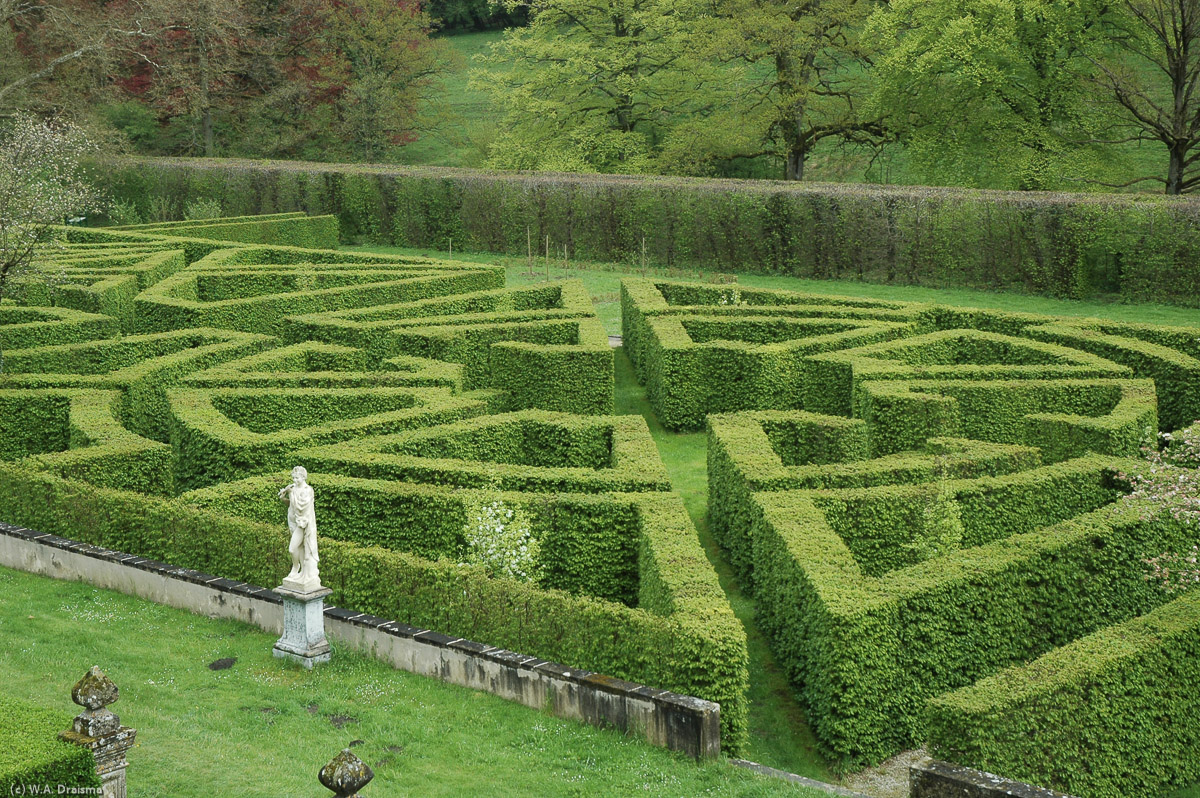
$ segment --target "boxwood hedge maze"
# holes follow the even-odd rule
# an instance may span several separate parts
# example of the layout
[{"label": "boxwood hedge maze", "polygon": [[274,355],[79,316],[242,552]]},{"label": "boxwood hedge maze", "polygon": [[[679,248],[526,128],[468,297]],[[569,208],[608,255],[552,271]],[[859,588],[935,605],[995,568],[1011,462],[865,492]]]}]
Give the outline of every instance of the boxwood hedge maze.
[{"label": "boxwood hedge maze", "polygon": [[631,278],[622,287],[624,345],[659,419],[670,429],[708,429],[709,525],[740,579],[756,597],[757,620],[795,685],[826,754],[846,767],[868,764],[924,742],[950,760],[1088,796],[1150,795],[1200,778],[1195,729],[1200,721],[1200,601],[1148,581],[1145,560],[1163,551],[1191,550],[1196,531],[1173,521],[1146,522],[1144,509],[1125,501],[1119,473],[1136,469],[1142,447],[1200,417],[1200,329],[1118,323]]},{"label": "boxwood hedge maze", "polygon": [[[294,464],[306,465],[321,506],[322,577],[337,605],[720,702],[724,750],[739,753],[747,741],[748,645],[641,416],[613,416],[613,352],[582,283],[570,280],[506,288],[501,267],[338,251],[332,218],[285,215],[70,232],[67,246],[44,252],[41,272],[14,287],[20,304],[0,306],[0,518],[8,522],[259,585],[275,585],[290,565],[277,490]],[[707,429],[710,527],[739,578],[755,595],[759,623],[792,679],[825,754],[840,768],[869,764],[925,742],[952,761],[1090,796],[1144,794],[1200,778],[1194,750],[1200,707],[1200,599],[1172,596],[1145,578],[1145,558],[1195,543],[1185,524],[1145,521],[1143,509],[1124,501],[1119,473],[1138,467],[1140,448],[1200,417],[1200,330],[843,298],[632,278],[622,286],[624,347],[659,419],[671,430]],[[460,563],[470,520],[496,501],[527,519],[542,558],[536,580],[518,582]]]}]

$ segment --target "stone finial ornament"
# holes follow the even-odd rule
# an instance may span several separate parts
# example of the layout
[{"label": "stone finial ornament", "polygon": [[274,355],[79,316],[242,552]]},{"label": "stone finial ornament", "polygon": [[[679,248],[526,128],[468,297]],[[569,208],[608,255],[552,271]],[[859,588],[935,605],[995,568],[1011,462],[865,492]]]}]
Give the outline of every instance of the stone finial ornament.
[{"label": "stone finial ornament", "polygon": [[367,785],[374,777],[374,772],[348,748],[344,749],[320,770],[318,776],[322,785],[334,792],[337,798],[358,798],[357,793]]},{"label": "stone finial ornament", "polygon": [[72,700],[85,709],[74,719],[73,728],[76,733],[95,738],[114,733],[121,727],[119,717],[106,708],[117,701],[119,696],[119,689],[97,666],[93,666],[72,689]]}]

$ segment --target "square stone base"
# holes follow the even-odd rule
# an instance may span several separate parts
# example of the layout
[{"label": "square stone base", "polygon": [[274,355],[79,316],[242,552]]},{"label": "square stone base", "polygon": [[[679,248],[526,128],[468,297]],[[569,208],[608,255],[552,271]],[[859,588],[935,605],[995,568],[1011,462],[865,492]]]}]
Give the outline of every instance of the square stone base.
[{"label": "square stone base", "polygon": [[330,661],[331,653],[327,643],[323,651],[313,650],[308,653],[302,653],[281,647],[278,642],[272,652],[274,657],[291,660],[310,670],[318,664]]}]

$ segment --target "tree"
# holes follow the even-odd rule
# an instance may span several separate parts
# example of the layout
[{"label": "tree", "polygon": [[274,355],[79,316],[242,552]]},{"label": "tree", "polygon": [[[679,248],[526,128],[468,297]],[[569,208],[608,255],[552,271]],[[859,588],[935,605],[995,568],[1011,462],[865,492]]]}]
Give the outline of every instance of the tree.
[{"label": "tree", "polygon": [[531,23],[525,28],[509,29],[483,62],[499,69],[474,71],[471,83],[488,91],[493,105],[503,114],[502,131],[490,149],[490,165],[502,168],[551,169],[566,171],[649,171],[668,128],[710,103],[708,96],[719,82],[712,65],[698,59],[693,22],[700,10],[692,3],[663,0],[522,0],[508,4],[511,11],[526,10]]},{"label": "tree", "polygon": [[61,92],[53,91],[64,83],[64,74],[72,71],[91,84],[108,84],[115,60],[145,60],[147,47],[160,32],[149,20],[150,16],[138,0],[98,3],[91,0],[0,0],[0,106],[32,108],[35,104],[49,111],[60,110],[64,99]]},{"label": "tree", "polygon": [[1034,189],[1050,188],[1094,171],[1103,156],[1096,143],[1111,123],[1111,115],[1099,114],[1080,77],[1099,45],[1097,31],[1105,6],[1086,0],[895,0],[872,13],[865,34],[877,43],[875,104],[890,114],[891,125],[932,179],[946,182]]},{"label": "tree", "polygon": [[1181,194],[1193,190],[1200,182],[1196,167],[1200,157],[1200,0],[1119,0],[1104,21],[1109,51],[1091,57],[1094,70],[1090,80],[1104,91],[1124,116],[1131,132],[1128,139],[1158,141],[1168,149],[1167,177],[1147,176],[1138,178],[1125,185],[1147,180],[1164,182],[1166,194]]},{"label": "tree", "polygon": [[872,64],[868,41],[858,34],[874,5],[866,0],[733,0],[710,25],[714,51],[724,61],[741,61],[755,66],[745,74],[751,80],[740,94],[737,112],[768,148],[757,154],[776,154],[783,160],[785,180],[802,180],[807,162],[818,145],[826,141],[872,146],[887,138],[886,115],[867,107]]},{"label": "tree", "polygon": [[52,226],[62,224],[68,216],[94,209],[99,205],[98,196],[81,167],[81,159],[94,148],[83,130],[72,125],[46,123],[21,114],[13,119],[0,140],[0,302],[14,279],[25,275],[33,268],[39,248],[52,238]]},{"label": "tree", "polygon": [[335,95],[335,105],[343,142],[349,147],[349,156],[366,160],[379,160],[393,146],[411,142],[425,125],[421,112],[422,105],[431,99],[446,62],[446,47],[443,41],[430,39],[431,19],[418,3],[405,0],[332,0],[324,14],[326,45],[339,55],[345,65],[346,86]]},{"label": "tree", "polygon": [[215,154],[214,116],[220,111],[227,110],[242,94],[247,59],[245,39],[248,35],[247,21],[240,0],[157,0],[154,6],[157,24],[163,32],[148,57],[154,75],[148,93],[167,115],[190,119],[188,150],[209,157]]}]

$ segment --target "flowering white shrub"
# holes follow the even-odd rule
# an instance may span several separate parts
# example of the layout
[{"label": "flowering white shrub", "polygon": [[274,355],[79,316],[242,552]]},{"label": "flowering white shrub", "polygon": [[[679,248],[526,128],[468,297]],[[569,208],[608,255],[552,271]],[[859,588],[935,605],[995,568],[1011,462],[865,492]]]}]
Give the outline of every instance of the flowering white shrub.
[{"label": "flowering white shrub", "polygon": [[482,566],[490,575],[506,577],[526,581],[535,581],[538,575],[540,543],[533,536],[528,518],[520,508],[508,507],[499,497],[491,497],[477,504],[468,506],[468,516],[464,531],[465,551],[460,565]]},{"label": "flowering white shrub", "polygon": [[742,298],[740,289],[734,288],[727,291],[723,290],[718,298],[718,305],[723,306],[734,306],[742,304]]},{"label": "flowering white shrub", "polygon": [[[1132,489],[1126,500],[1135,502],[1142,511],[1142,520],[1151,520],[1165,515],[1200,532],[1200,421],[1174,433],[1164,433],[1160,436],[1165,445],[1161,450],[1155,446],[1145,447],[1147,466],[1134,473],[1124,473],[1120,476],[1129,483]],[[1173,591],[1187,588],[1200,582],[1200,546],[1195,546],[1188,552],[1166,552],[1145,561],[1151,570],[1146,579],[1160,582],[1165,589]]]},{"label": "flowering white shrub", "polygon": [[98,198],[81,165],[81,159],[95,148],[84,131],[68,124],[52,124],[19,114],[0,130],[0,298],[8,281],[30,267],[39,246],[50,238],[50,227],[98,207]]}]

